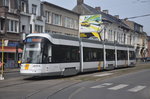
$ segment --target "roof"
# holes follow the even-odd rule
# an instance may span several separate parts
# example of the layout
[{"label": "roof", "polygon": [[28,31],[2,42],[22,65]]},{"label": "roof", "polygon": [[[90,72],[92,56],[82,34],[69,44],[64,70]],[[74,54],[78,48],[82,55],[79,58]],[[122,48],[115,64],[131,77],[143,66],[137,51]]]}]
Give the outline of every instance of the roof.
[{"label": "roof", "polygon": [[[101,14],[102,16],[102,20],[112,22],[112,23],[116,23],[123,27],[127,29],[130,29],[128,25],[125,24],[122,20],[115,17],[109,14],[107,14],[101,11],[98,11],[94,8],[88,5],[83,3],[83,4],[78,5],[73,8],[73,11],[81,13],[80,14],[82,13],[82,15],[93,14]],[[79,9],[85,10],[81,12],[79,12],[79,11]]]},{"label": "roof", "polygon": [[73,13],[77,15],[81,15],[80,14],[75,12],[62,7],[56,5],[48,2],[46,1],[42,1],[43,4],[46,4],[51,6],[56,7],[63,10],[67,11],[71,13]]}]

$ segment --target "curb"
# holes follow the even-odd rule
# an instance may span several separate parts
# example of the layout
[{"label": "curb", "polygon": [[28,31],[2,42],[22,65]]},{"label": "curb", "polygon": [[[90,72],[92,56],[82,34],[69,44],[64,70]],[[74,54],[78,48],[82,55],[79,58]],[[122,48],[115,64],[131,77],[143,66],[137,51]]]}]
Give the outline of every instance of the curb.
[{"label": "curb", "polygon": [[8,73],[19,72],[20,70],[20,68],[15,69],[17,68],[13,69],[6,69],[5,68],[4,73]]}]

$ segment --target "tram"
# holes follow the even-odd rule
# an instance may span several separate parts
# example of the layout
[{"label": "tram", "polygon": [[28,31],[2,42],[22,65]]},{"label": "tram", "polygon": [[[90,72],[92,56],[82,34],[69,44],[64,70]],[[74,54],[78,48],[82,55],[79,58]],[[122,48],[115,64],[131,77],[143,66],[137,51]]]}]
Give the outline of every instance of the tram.
[{"label": "tram", "polygon": [[57,34],[39,33],[32,33],[34,34],[29,34],[26,38],[24,44],[24,49],[22,59],[22,63],[21,65],[20,72],[22,75],[41,76],[63,75],[64,76],[73,75],[84,72],[95,71],[99,71],[107,69],[113,69],[123,67],[133,66],[136,64],[134,46],[116,44],[95,40],[88,39],[69,36]]}]

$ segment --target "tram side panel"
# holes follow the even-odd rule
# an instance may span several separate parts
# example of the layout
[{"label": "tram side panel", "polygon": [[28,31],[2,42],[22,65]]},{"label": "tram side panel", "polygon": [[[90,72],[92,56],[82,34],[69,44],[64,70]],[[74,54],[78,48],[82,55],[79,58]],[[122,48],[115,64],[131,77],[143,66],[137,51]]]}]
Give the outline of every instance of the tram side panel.
[{"label": "tram side panel", "polygon": [[83,72],[94,71],[98,70],[102,70],[104,65],[102,64],[104,64],[103,57],[103,45],[101,44],[97,44],[86,42],[82,42],[83,46],[82,44],[83,49],[82,47],[83,53],[83,58],[82,56],[83,60]]},{"label": "tram side panel", "polygon": [[129,52],[129,66],[135,66],[136,64],[136,58],[135,51],[132,49],[130,49]]},{"label": "tram side panel", "polygon": [[104,69],[109,70],[116,68],[115,67],[115,51],[114,46],[106,46],[105,53],[106,51],[105,57],[106,55],[106,60],[105,58],[106,61],[106,65],[105,63]]},{"label": "tram side panel", "polygon": [[[60,65],[59,66],[61,74],[62,75],[66,76],[70,75],[74,75],[78,73],[80,69],[80,61],[79,63],[80,59],[80,55],[79,55],[80,53],[79,46],[77,46],[65,45],[66,44],[65,42],[60,42],[63,44],[65,44],[63,45],[53,45],[52,48],[52,62],[57,64],[59,63]],[[68,42],[67,40],[66,42]]]},{"label": "tram side panel", "polygon": [[[119,49],[118,47],[117,52],[117,68],[123,67],[127,67],[128,65],[128,60],[129,62],[128,57],[128,53],[127,48],[123,48]],[[123,50],[122,51],[122,49],[123,49]]]}]

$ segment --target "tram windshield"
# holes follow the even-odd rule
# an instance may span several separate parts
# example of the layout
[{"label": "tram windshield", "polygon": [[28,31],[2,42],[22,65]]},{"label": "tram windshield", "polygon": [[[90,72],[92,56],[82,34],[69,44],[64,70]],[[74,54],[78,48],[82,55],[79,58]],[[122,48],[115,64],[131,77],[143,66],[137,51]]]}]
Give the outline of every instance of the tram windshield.
[{"label": "tram windshield", "polygon": [[24,50],[22,59],[22,63],[30,63],[37,64],[42,63],[42,41],[41,43],[42,39],[37,38],[39,39],[35,38],[28,38],[27,37],[26,42],[24,46]]}]

